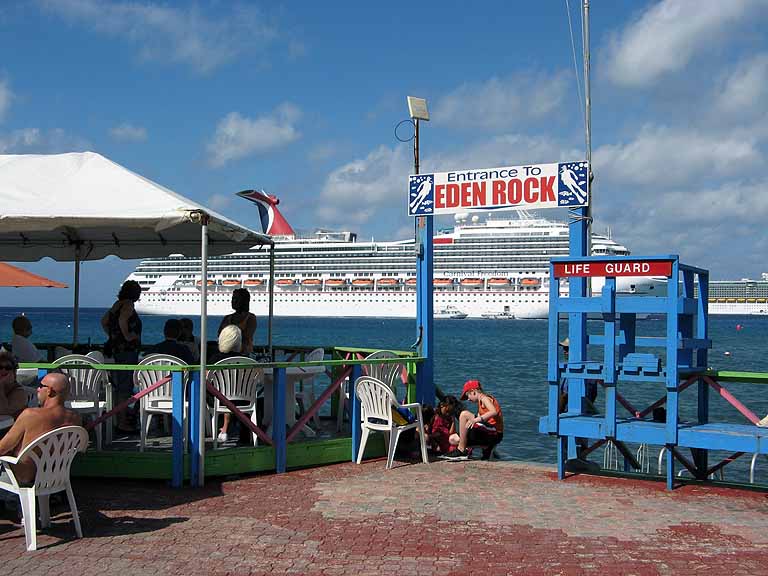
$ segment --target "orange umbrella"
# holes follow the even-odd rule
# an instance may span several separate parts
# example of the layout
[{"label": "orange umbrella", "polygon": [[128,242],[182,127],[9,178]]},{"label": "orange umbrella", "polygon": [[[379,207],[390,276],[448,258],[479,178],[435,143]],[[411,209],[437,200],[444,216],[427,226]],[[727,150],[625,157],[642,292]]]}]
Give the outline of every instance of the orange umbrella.
[{"label": "orange umbrella", "polygon": [[61,288],[67,288],[67,285],[32,273],[25,270],[6,263],[0,263],[0,287],[38,287]]}]

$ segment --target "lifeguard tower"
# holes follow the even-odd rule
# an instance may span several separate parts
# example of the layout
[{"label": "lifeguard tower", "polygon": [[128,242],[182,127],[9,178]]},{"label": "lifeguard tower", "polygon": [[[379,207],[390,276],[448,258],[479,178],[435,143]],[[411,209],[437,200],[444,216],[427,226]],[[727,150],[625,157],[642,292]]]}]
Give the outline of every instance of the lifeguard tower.
[{"label": "lifeguard tower", "polygon": [[[718,373],[707,370],[707,354],[711,344],[708,334],[708,271],[681,263],[676,255],[648,257],[572,257],[552,260],[550,267],[550,299],[548,353],[548,414],[540,419],[540,431],[558,437],[558,478],[564,479],[567,459],[583,457],[599,446],[612,443],[624,457],[626,469],[641,467],[626,443],[637,443],[666,447],[666,483],[670,490],[673,486],[677,461],[697,479],[704,480],[743,454],[753,452],[753,470],[756,454],[768,454],[768,429],[755,426],[759,418],[736,399],[717,380],[752,380],[743,374]],[[621,394],[621,389],[641,382],[656,383],[666,389],[657,401],[639,411]],[[709,401],[712,388],[749,420],[749,424],[710,423]],[[628,276],[656,277],[659,281],[657,295],[639,295],[617,292],[617,278]],[[560,295],[560,283],[568,278],[606,278],[600,295]],[[662,315],[667,323],[664,336],[641,336],[638,332],[638,316]],[[681,393],[695,385],[698,390],[695,421],[680,420]],[[589,381],[602,387],[604,394],[604,413],[593,413],[585,399],[585,384]],[[569,355],[566,361],[559,362],[560,323],[563,319],[568,321]],[[709,467],[708,450],[728,450],[733,455]],[[654,409],[666,405],[666,418],[662,421],[650,419]],[[602,330],[588,334],[587,320],[600,322]],[[567,407],[559,406],[561,391],[567,391]],[[692,452],[689,459],[683,451],[686,447]]]}]

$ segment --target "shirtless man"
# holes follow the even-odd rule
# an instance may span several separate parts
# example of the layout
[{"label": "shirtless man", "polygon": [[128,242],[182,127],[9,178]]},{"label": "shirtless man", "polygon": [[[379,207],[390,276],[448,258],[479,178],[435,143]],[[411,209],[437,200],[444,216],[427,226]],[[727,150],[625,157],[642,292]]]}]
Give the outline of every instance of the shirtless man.
[{"label": "shirtless man", "polygon": [[[40,408],[28,408],[20,414],[11,428],[0,441],[0,455],[17,455],[28,445],[44,434],[58,428],[73,425],[81,426],[81,417],[76,413],[64,407],[67,396],[69,380],[64,374],[56,373],[49,373],[43,379],[39,385],[37,392]],[[11,468],[20,483],[30,483],[34,481],[36,471],[34,463],[26,458]]]}]

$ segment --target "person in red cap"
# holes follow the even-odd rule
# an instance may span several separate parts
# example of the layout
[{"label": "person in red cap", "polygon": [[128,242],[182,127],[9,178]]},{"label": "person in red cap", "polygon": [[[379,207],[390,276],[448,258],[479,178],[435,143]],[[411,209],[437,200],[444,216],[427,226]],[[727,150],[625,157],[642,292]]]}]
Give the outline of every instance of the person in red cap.
[{"label": "person in red cap", "polygon": [[459,417],[459,433],[451,436],[450,441],[455,447],[445,457],[451,460],[466,460],[469,455],[467,447],[471,445],[478,446],[483,446],[483,459],[489,459],[495,446],[503,439],[503,417],[501,408],[497,400],[491,395],[483,392],[481,384],[478,380],[473,379],[465,382],[460,399],[478,403],[478,411],[476,415],[467,410],[462,411]]}]

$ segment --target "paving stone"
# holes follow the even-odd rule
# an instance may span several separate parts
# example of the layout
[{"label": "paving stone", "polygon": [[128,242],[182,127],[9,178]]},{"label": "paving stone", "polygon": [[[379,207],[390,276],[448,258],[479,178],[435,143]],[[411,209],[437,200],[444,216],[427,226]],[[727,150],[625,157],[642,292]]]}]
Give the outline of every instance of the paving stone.
[{"label": "paving stone", "polygon": [[77,540],[67,508],[53,509],[53,527],[38,534],[39,551],[25,552],[23,529],[0,517],[0,557],[8,574],[107,574],[111,575],[238,574],[376,575],[394,573],[421,576],[482,574],[645,575],[721,573],[731,575],[768,573],[768,499],[764,493],[687,485],[669,493],[659,483],[576,475],[559,482],[550,468],[513,462],[435,462],[428,466],[404,464],[388,471],[379,459],[359,466],[351,464],[209,482],[203,490],[173,490],[161,482],[79,479],[74,482],[86,539]]}]

